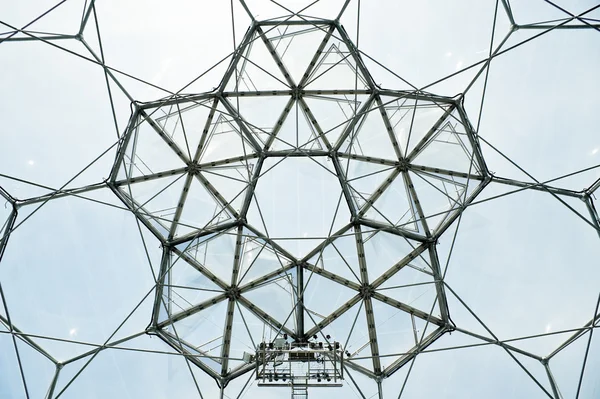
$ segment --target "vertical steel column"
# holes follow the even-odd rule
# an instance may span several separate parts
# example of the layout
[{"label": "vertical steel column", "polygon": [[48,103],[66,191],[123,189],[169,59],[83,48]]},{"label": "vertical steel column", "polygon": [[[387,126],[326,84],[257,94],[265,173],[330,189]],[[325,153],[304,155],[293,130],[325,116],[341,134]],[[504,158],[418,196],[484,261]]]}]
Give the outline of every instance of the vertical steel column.
[{"label": "vertical steel column", "polygon": [[362,237],[362,233],[360,225],[355,225],[354,228],[358,259],[360,271],[360,275],[362,284],[361,288],[366,315],[373,366],[373,370],[376,375],[379,375],[381,371],[381,364],[379,356],[379,352],[375,320],[372,301],[373,289],[369,282],[364,246],[364,242]]},{"label": "vertical steel column", "polygon": [[304,315],[304,264],[299,262],[296,266],[297,275],[296,282],[296,302],[297,304],[295,308],[296,316],[296,334],[299,341],[305,341],[309,338],[305,336]]},{"label": "vertical steel column", "polygon": [[243,236],[243,225],[239,224],[237,230],[236,245],[230,286],[227,292],[228,299],[227,310],[223,335],[223,344],[221,352],[222,363],[221,376],[225,377],[228,372],[228,363],[230,351],[231,339],[234,315],[235,305],[236,301],[239,297],[239,289],[237,285],[238,281],[239,269],[243,246],[245,239]]}]

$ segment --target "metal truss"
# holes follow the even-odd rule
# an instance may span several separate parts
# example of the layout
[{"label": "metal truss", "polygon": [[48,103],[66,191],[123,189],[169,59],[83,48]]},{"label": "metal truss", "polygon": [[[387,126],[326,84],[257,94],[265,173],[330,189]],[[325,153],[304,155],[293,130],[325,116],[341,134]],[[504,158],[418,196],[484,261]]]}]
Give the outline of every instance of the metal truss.
[{"label": "metal truss", "polygon": [[[428,87],[398,90],[378,86],[365,62],[374,60],[360,50],[337,19],[320,19],[293,12],[286,18],[259,21],[248,11],[252,24],[229,58],[229,66],[213,91],[203,93],[169,92],[167,97],[147,102],[138,101],[119,83],[120,70],[111,67],[86,42],[83,29],[97,19],[94,0],[85,9],[78,34],[43,34],[3,23],[10,31],[0,35],[0,43],[38,41],[51,45],[67,40],[82,42],[90,54],[86,61],[103,66],[109,94],[113,83],[131,100],[131,118],[113,146],[116,156],[106,181],[75,188],[39,186],[49,193],[19,200],[0,187],[5,212],[0,215],[0,261],[13,232],[46,203],[70,196],[102,203],[87,196],[95,191],[110,189],[123,206],[103,203],[135,214],[140,232],[149,231],[161,245],[162,256],[153,287],[120,325],[119,329],[148,297],[154,299],[147,329],[137,334],[112,340],[118,329],[104,343],[70,342],[89,346],[89,351],[67,360],[56,360],[37,339],[60,340],[27,333],[13,324],[1,282],[0,335],[9,334],[16,354],[26,396],[30,397],[17,343],[31,347],[57,367],[46,397],[58,398],[101,351],[123,349],[121,345],[144,334],[159,338],[172,351],[168,354],[183,357],[201,396],[192,368],[198,368],[217,382],[223,399],[230,381],[248,376],[262,363],[244,361],[242,351],[256,349],[258,343],[283,337],[302,344],[313,338],[344,343],[344,370],[364,398],[351,373],[371,378],[381,391],[381,382],[407,367],[406,382],[416,359],[421,355],[454,348],[431,348],[440,338],[456,332],[479,340],[460,348],[490,345],[501,347],[551,399],[563,398],[552,370],[552,358],[578,340],[588,340],[577,393],[581,386],[593,334],[600,321],[597,303],[593,317],[581,328],[561,331],[572,335],[546,357],[521,349],[517,344],[529,336],[500,340],[445,281],[447,266],[441,263],[437,247],[442,239],[456,239],[463,212],[473,205],[525,190],[541,191],[558,200],[600,234],[600,220],[595,202],[600,180],[580,192],[555,185],[559,179],[539,182],[479,135],[479,122],[472,124],[465,109],[465,94],[449,97],[428,92]],[[508,0],[495,4],[506,13],[512,28],[498,47],[490,46],[488,58],[467,68],[480,68],[475,78],[488,73],[491,60],[509,50],[502,46],[511,34],[520,29],[544,32],[567,29],[600,30],[597,20],[574,14],[548,1],[566,15],[564,19],[530,24],[517,24]],[[483,142],[530,177],[530,182],[495,175],[484,161]],[[410,322],[411,336],[394,351],[383,331],[387,311],[397,324],[402,319]],[[450,295],[479,322],[485,333],[471,331],[453,322]],[[312,299],[321,284],[333,292],[344,292],[344,300],[332,304]],[[549,389],[532,374],[516,355],[539,362],[546,374]],[[83,359],[86,363],[71,380],[57,389],[62,368]],[[490,183],[514,190],[491,198],[478,197]],[[402,296],[402,288],[427,287],[417,299]],[[581,199],[588,214],[581,214],[564,199]],[[19,219],[20,208],[36,209]],[[330,331],[343,332],[331,338]]]},{"label": "metal truss", "polygon": [[[122,139],[108,185],[164,245],[164,254],[154,306],[153,329],[175,349],[192,348],[204,343],[182,341],[168,330],[224,302],[226,314],[222,334],[214,339],[221,343],[218,356],[199,350],[214,367],[195,361],[222,385],[253,366],[244,364],[229,368],[229,362],[235,306],[241,306],[278,333],[272,339],[285,334],[300,343],[320,333],[360,302],[365,314],[372,367],[367,368],[349,359],[348,366],[375,378],[390,375],[444,333],[454,328],[449,318],[442,277],[435,249],[437,238],[491,178],[484,163],[478,141],[459,100],[416,91],[384,90],[375,85],[356,48],[336,21],[306,20],[278,24],[274,35],[271,22],[255,22],[242,41],[218,89],[211,93],[173,97],[149,103],[136,103],[126,131]],[[348,217],[336,233],[332,225],[326,237],[307,254],[292,254],[283,243],[269,236],[265,218],[250,215],[252,206],[260,207],[256,193],[270,169],[281,168],[290,159],[308,159],[337,178],[341,191],[336,213],[346,206]],[[389,306],[438,327],[414,343],[410,350],[387,367],[381,367],[374,301],[383,306]],[[414,307],[377,290],[405,267],[413,267],[414,258],[427,259],[428,270],[422,270],[435,287],[435,313]],[[319,276],[356,292],[353,297],[319,321],[305,319],[313,310],[305,306],[304,292],[313,276]],[[379,276],[371,271],[365,250],[365,242],[391,233],[413,248]],[[279,320],[244,296],[279,281],[287,281],[292,301],[287,320]],[[174,273],[185,262],[222,293],[197,303],[188,301],[177,291]],[[352,254],[340,253],[341,258],[357,255],[358,271],[355,282],[323,267],[322,255],[342,237],[354,237],[355,245]],[[264,251],[276,255],[280,267],[244,283],[240,268],[249,247],[258,243]],[[232,236],[232,264],[229,278],[216,276],[207,257],[228,236]],[[243,100],[250,99],[258,106],[274,96],[283,108],[271,110],[276,117],[270,127],[253,124],[253,111],[245,109]],[[309,63],[301,74],[286,67],[286,52],[298,51],[293,44],[309,37],[317,44],[314,54],[301,49]],[[379,205],[393,188],[400,186],[407,204],[400,218]],[[202,206],[208,208],[204,218],[193,223],[182,216],[195,206],[189,199],[195,187],[203,190]],[[343,111],[333,127],[323,125],[319,101]],[[347,74],[346,87],[338,88],[317,85],[317,81],[326,74]],[[171,169],[152,165],[151,153],[157,146],[170,153]],[[440,195],[435,209],[420,198],[424,186]],[[437,165],[433,157],[447,148],[454,153],[443,163]],[[155,185],[149,194],[141,197],[137,189],[145,185]],[[225,147],[236,149],[214,156],[210,153]],[[359,176],[352,170],[358,165],[369,172]],[[235,190],[213,178],[227,178]],[[168,194],[170,199],[157,207],[154,203]],[[270,79],[278,88],[271,88],[260,79]],[[324,160],[334,166],[328,169],[318,160]],[[371,135],[381,140],[374,147]],[[370,186],[366,193],[358,186]],[[303,237],[284,237],[293,241]],[[274,162],[269,170],[264,164]],[[272,60],[259,57],[268,54]]]}]

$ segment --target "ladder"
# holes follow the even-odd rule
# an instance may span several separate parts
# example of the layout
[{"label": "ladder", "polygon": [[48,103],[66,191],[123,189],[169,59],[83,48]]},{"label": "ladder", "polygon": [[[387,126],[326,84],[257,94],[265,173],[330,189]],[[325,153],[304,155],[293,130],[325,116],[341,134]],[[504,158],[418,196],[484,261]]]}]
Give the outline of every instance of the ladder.
[{"label": "ladder", "polygon": [[308,387],[305,385],[293,385],[292,383],[292,391],[291,398],[294,399],[307,399],[308,397]]}]

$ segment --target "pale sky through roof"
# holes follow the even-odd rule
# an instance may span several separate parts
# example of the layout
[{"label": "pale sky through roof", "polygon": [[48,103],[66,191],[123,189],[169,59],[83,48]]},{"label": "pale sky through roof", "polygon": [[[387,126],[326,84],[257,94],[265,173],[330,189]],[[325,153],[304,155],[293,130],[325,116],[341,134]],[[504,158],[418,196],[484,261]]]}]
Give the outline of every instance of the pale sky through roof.
[{"label": "pale sky through roof", "polygon": [[[195,95],[216,89],[252,21],[240,2],[98,1],[83,30],[83,42],[75,38],[90,4],[82,0],[67,0],[34,23],[28,24],[56,4],[41,0],[0,4],[0,143],[0,234],[5,237],[0,249],[0,398],[150,398],[176,397],[277,398],[290,395],[289,388],[257,387],[251,371],[231,381],[222,393],[212,377],[158,337],[144,333],[155,313],[166,331],[212,357],[220,355],[229,304],[223,286],[235,285],[246,290],[233,310],[229,369],[242,365],[242,352],[253,352],[257,341],[274,337],[277,331],[247,307],[251,302],[292,332],[295,328],[295,257],[327,273],[305,273],[305,332],[353,299],[364,279],[346,197],[372,225],[363,225],[364,249],[370,282],[383,279],[376,292],[442,319],[432,268],[437,253],[451,322],[464,331],[447,332],[379,385],[357,368],[373,369],[366,311],[361,299],[322,330],[357,354],[342,388],[309,388],[310,398],[402,398],[576,398],[600,398],[600,338],[595,330],[600,317],[594,313],[600,296],[599,240],[600,118],[597,95],[600,90],[600,4],[593,1],[422,1],[350,1],[340,22],[379,89],[422,92],[455,101],[464,92],[463,105],[490,173],[477,169],[471,144],[455,153],[455,137],[474,138],[457,111],[448,119],[459,132],[441,131],[446,144],[430,144],[410,162],[431,169],[394,174],[399,164],[347,159],[358,156],[397,160],[382,121],[366,116],[356,142],[340,140],[339,159],[347,170],[348,194],[340,186],[334,159],[324,151],[326,139],[315,137],[301,107],[292,109],[270,151],[316,151],[309,156],[250,157],[254,142],[265,146],[289,96],[228,98],[234,111],[221,105],[213,109],[213,97],[176,104],[190,110],[168,111],[186,117],[185,133],[161,107],[165,130],[184,154],[176,154],[138,113],[140,134],[125,147],[131,171],[119,165],[111,175],[121,135],[125,134],[132,114],[131,101],[154,102],[178,92]],[[376,298],[372,300],[383,369],[414,347],[414,335],[429,336],[438,327]],[[251,84],[273,90],[284,77],[258,40],[248,58],[261,63],[237,69],[240,91],[253,91]],[[334,129],[336,122],[353,113],[353,95],[305,96],[317,120],[332,131],[324,135],[335,144],[344,129]],[[410,198],[418,196],[429,219],[447,230],[394,277],[384,277],[388,269],[422,243],[384,229],[426,235]],[[442,114],[445,99],[431,107],[440,114],[417,113],[410,125],[394,114],[395,134],[407,156],[418,144],[400,126],[419,126],[425,133]],[[315,88],[369,85],[349,73],[353,64],[314,81]],[[247,0],[247,7],[258,21],[291,14],[273,1]],[[344,1],[320,1],[302,12],[304,18],[336,19]],[[182,240],[208,223],[224,231],[173,244],[169,253],[144,223],[153,226],[162,240]],[[229,224],[244,207],[245,191],[256,167],[263,169],[248,205],[244,228]],[[282,60],[291,72],[304,71],[304,47],[291,48]],[[210,109],[216,114],[205,150],[193,160]],[[251,139],[231,141],[242,136],[228,118],[233,111],[245,117]],[[170,266],[169,289],[155,295],[162,262]],[[474,174],[473,180],[444,180],[435,168]],[[45,200],[58,189],[76,189],[98,184],[103,188]],[[481,192],[448,227],[443,224],[461,211],[456,202],[480,188]],[[234,272],[236,237],[246,240],[238,277]],[[230,207],[218,213],[208,184],[223,194]],[[185,318],[180,313],[221,295],[218,303]],[[198,163],[207,167],[198,181],[185,169]],[[309,256],[311,250],[342,228],[341,236]],[[280,3],[295,12],[311,3],[297,0]],[[222,364],[200,356],[206,367],[219,375]],[[243,154],[246,158],[212,167],[208,164]],[[405,109],[389,95],[389,114]],[[175,209],[183,191],[188,193],[180,216]],[[171,302],[157,311],[154,301],[162,295]],[[272,31],[282,36],[278,55],[289,42],[281,30]],[[360,105],[371,103],[367,94],[355,97]],[[553,355],[574,333],[581,336]],[[446,202],[439,200],[439,188],[448,189]],[[147,210],[137,219],[128,207]],[[248,285],[269,273],[256,290]],[[410,194],[405,175],[411,179],[417,194]],[[114,346],[90,355],[89,351],[106,344]],[[540,360],[552,354],[547,370]],[[225,91],[236,91],[233,77]],[[328,272],[349,282],[332,281]],[[175,222],[159,228],[161,218]],[[315,54],[308,38],[305,51]],[[489,53],[496,54],[486,69]]]}]

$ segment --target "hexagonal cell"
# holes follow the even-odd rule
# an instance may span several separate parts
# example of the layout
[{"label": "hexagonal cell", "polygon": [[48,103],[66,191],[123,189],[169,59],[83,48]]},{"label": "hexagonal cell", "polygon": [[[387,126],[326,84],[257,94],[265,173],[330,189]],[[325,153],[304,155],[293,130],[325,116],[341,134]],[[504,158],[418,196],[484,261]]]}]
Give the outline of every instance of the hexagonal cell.
[{"label": "hexagonal cell", "polygon": [[248,216],[248,223],[261,231],[288,251],[295,257],[301,258],[323,241],[350,221],[350,214],[330,158],[324,157],[291,157],[289,158],[267,158],[264,162],[256,187]]},{"label": "hexagonal cell", "polygon": [[[258,342],[270,341],[285,333],[297,343],[327,331],[344,337],[353,364],[375,374],[392,373],[411,359],[419,346],[428,345],[441,335],[448,322],[445,296],[435,249],[429,245],[476,195],[487,175],[477,140],[459,100],[422,93],[386,91],[373,85],[357,54],[348,47],[345,34],[334,25],[289,25],[285,31],[268,29],[269,23],[251,28],[216,93],[193,94],[137,104],[112,174],[111,184],[143,223],[167,243],[159,277],[161,290],[154,307],[154,329],[174,349],[197,357],[193,362],[217,380],[251,367],[240,358]],[[400,320],[393,328],[388,319]]]},{"label": "hexagonal cell", "polygon": [[167,239],[188,235],[233,220],[238,217],[254,168],[257,148],[238,122],[213,95],[205,95],[197,100],[159,101],[155,103],[139,105],[134,111],[112,172],[111,184],[118,190],[124,201],[156,234]]},{"label": "hexagonal cell", "polygon": [[[67,367],[56,374],[60,391],[86,357],[87,346],[98,345],[107,352],[145,341],[146,349],[175,353],[180,367],[189,367],[189,375],[178,375],[192,390],[196,373],[215,379],[226,393],[244,392],[239,376],[252,374],[257,344],[282,340],[307,347],[331,339],[342,342],[349,378],[340,392],[350,392],[357,380],[375,394],[387,376],[387,392],[404,389],[405,364],[417,364],[431,352],[448,352],[443,343],[491,348],[498,340],[470,310],[495,316],[485,321],[501,339],[508,339],[498,356],[508,351],[539,383],[535,389],[551,390],[537,355],[560,342],[589,319],[589,310],[570,307],[571,317],[554,320],[556,312],[535,298],[528,305],[539,310],[526,321],[498,324],[498,320],[524,316],[519,312],[507,313],[492,306],[503,295],[472,297],[489,273],[512,268],[508,264],[490,271],[480,264],[504,263],[507,256],[487,259],[490,251],[507,251],[502,242],[512,242],[511,253],[535,244],[533,229],[517,244],[514,230],[495,247],[460,245],[489,239],[491,235],[472,234],[477,223],[470,208],[464,213],[460,236],[451,240],[445,232],[482,190],[503,197],[509,193],[489,191],[503,183],[537,196],[547,187],[504,179],[489,172],[479,143],[490,146],[471,126],[461,95],[450,98],[400,84],[401,90],[386,89],[373,80],[365,56],[354,45],[338,19],[315,19],[303,13],[254,23],[220,68],[226,72],[211,92],[163,92],[170,96],[149,102],[133,101],[133,112],[118,147],[110,178],[98,185],[52,194],[53,188],[29,183],[49,196],[16,201],[1,190],[0,233],[17,209],[21,219],[43,202],[41,213],[55,221],[52,208],[70,212],[72,202],[78,203],[74,218],[114,226],[118,220],[95,210],[99,204],[122,208],[113,197],[85,197],[107,184],[136,219],[121,234],[141,233],[143,245],[134,256],[103,263],[121,265],[124,259],[134,260],[124,272],[130,282],[116,291],[117,299],[128,303],[131,289],[152,288],[115,337],[109,334],[127,312],[101,290],[114,284],[105,267],[91,267],[114,252],[97,253],[93,263],[87,262],[95,238],[107,235],[101,227],[80,236],[68,218],[52,224],[56,234],[47,238],[37,227],[38,214],[13,233],[0,270],[4,293],[16,320],[62,362],[66,358]],[[573,237],[581,235],[579,255],[588,253],[597,229],[597,182],[583,191],[550,189],[552,194],[580,218],[588,230],[583,235],[566,221]],[[556,286],[560,272],[537,273],[531,264],[528,271],[493,277],[523,294],[532,283],[514,278],[529,273]],[[503,223],[517,218],[524,232],[534,214],[520,215],[518,205],[491,214]],[[68,295],[54,298],[46,285],[30,281],[31,267],[55,287],[67,287]],[[447,82],[439,82],[427,87],[454,87],[479,69],[468,67]],[[111,360],[103,351],[89,371],[110,376]],[[23,295],[34,300],[41,325],[28,319]],[[571,284],[588,305],[595,297],[587,285]],[[10,335],[4,303],[0,307],[0,332]],[[24,234],[44,235],[36,244],[36,251],[30,252]],[[63,275],[67,268],[73,274],[86,273],[75,286]],[[149,257],[148,228],[160,241]],[[148,259],[152,263],[142,279],[132,277]],[[554,244],[555,260],[574,253]],[[454,69],[454,60],[424,72]],[[56,248],[80,260],[66,264]],[[567,305],[571,302],[553,294],[566,288],[553,289],[551,299]],[[113,111],[118,134],[121,114],[128,107]],[[81,205],[84,198],[94,201],[94,212]],[[95,13],[83,36],[91,39],[90,27],[97,22]],[[437,258],[440,248],[449,252],[446,263]],[[90,302],[82,288],[104,300]],[[164,363],[150,365],[164,377]],[[426,381],[424,368],[411,381]],[[84,389],[78,376],[73,395]],[[149,344],[144,332],[161,339]],[[119,86],[111,75],[108,89]],[[505,23],[501,21],[492,31],[500,32]],[[87,317],[102,313],[102,322]],[[590,146],[587,155],[596,156],[597,150]],[[472,257],[482,247],[486,256]],[[437,56],[453,59],[458,53]],[[564,248],[575,245],[562,239]],[[48,260],[59,266],[47,269]],[[456,275],[456,262],[464,270]],[[21,260],[31,260],[24,270]],[[10,373],[16,370],[11,356]],[[577,279],[576,273],[562,278]]]}]

